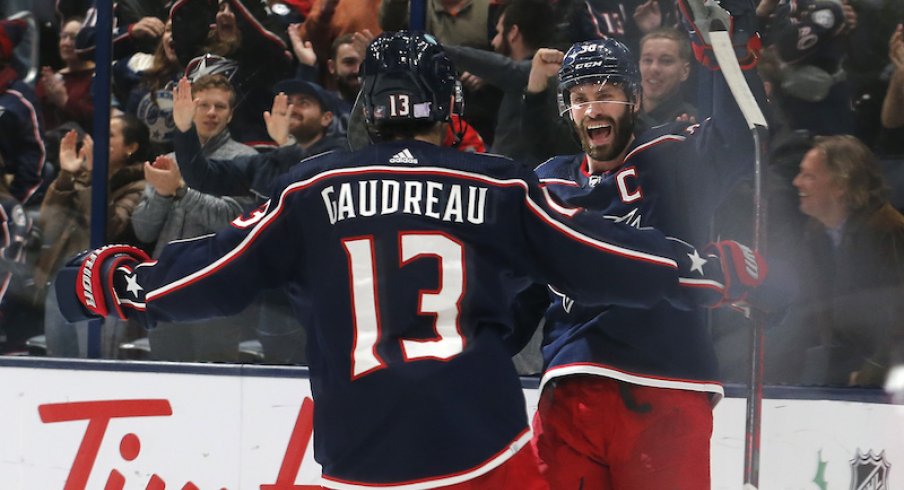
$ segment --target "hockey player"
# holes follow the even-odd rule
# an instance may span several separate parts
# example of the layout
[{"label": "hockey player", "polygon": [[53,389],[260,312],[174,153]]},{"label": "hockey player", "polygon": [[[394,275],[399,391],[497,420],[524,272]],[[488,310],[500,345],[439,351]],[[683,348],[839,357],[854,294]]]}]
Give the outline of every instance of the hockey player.
[{"label": "hockey player", "polygon": [[[705,260],[681,242],[667,239],[656,230],[636,230],[551,201],[532,172],[506,158],[440,148],[445,123],[455,107],[456,71],[432,36],[403,32],[382,34],[368,47],[363,70],[363,98],[366,124],[378,143],[353,153],[335,152],[313,157],[294,167],[276,183],[272,199],[259,210],[234,221],[232,227],[213,236],[168,244],[155,263],[135,249],[111,245],[76,259],[57,279],[57,290],[70,301],[61,307],[71,316],[131,315],[152,327],[156,321],[186,321],[241,311],[262,288],[288,288],[301,324],[309,329],[310,378],[315,402],[315,457],[323,468],[323,486],[344,489],[391,488],[546,489],[527,444],[530,438],[521,386],[509,357],[518,350],[511,316],[513,296],[533,280],[551,284],[586,303],[626,304],[645,309],[663,300],[682,308],[693,302],[735,297],[744,288],[722,288],[720,263],[728,264],[732,284],[755,283],[733,255]],[[615,279],[631,276],[631,285]]]},{"label": "hockey player", "polygon": [[[650,307],[585,304],[552,284],[542,351],[545,369],[541,382],[542,394],[534,421],[534,446],[542,462],[541,468],[552,488],[641,489],[710,489],[710,441],[713,420],[712,407],[723,397],[713,344],[705,325],[704,310],[683,311],[664,301]],[[742,115],[719,72],[713,71],[712,118],[699,125],[677,122],[638,133],[635,126],[642,95],[640,76],[632,54],[618,41],[611,39],[576,43],[565,53],[543,49],[534,60],[532,79],[546,79],[558,69],[559,105],[566,132],[577,132],[584,153],[553,158],[535,169],[548,191],[568,205],[585,207],[602,213],[607,219],[640,227],[651,226],[699,244],[706,242],[714,208],[744,173],[752,173],[753,142]],[[691,22],[700,61],[714,70],[714,56],[702,39],[713,16],[721,16],[724,25],[732,25],[725,10],[714,3],[699,9]],[[740,48],[740,60],[756,93],[763,94],[753,71],[755,52],[744,43]],[[753,5],[741,6],[732,12],[753,14]],[[544,128],[550,138],[568,138]],[[678,3],[683,12],[692,12],[683,1]],[[542,102],[528,95],[526,104]]]}]

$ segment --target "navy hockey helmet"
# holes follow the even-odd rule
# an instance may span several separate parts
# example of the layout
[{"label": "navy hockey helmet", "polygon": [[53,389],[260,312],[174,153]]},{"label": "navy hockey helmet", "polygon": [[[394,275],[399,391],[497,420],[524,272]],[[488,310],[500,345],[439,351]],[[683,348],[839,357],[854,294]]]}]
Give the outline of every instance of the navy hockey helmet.
[{"label": "navy hockey helmet", "polygon": [[460,113],[461,91],[454,66],[442,47],[432,35],[418,32],[399,31],[395,32],[384,32],[371,42],[362,65],[362,90],[364,119],[370,129],[377,130],[383,126],[406,122],[447,122],[453,113]]},{"label": "navy hockey helmet", "polygon": [[186,65],[185,76],[193,83],[203,76],[208,75],[222,75],[231,82],[239,67],[237,61],[208,53],[194,58]]},{"label": "navy hockey helmet", "polygon": [[638,104],[642,90],[640,73],[632,54],[626,46],[617,40],[610,39],[592,40],[573,44],[566,54],[558,74],[558,103],[560,115],[564,115],[570,108],[570,88],[587,83],[610,83],[622,86],[629,103]]}]

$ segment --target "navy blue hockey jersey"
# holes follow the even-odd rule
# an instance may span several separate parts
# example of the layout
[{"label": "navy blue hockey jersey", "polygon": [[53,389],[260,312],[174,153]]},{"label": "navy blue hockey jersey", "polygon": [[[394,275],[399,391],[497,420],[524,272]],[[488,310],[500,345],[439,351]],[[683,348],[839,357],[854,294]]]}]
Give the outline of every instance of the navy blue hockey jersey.
[{"label": "navy blue hockey jersey", "polygon": [[[609,220],[637,227],[655,227],[667,235],[680,237],[698,246],[708,243],[714,210],[742,177],[753,173],[753,141],[745,122],[722,76],[713,76],[713,116],[701,124],[672,123],[645,131],[634,140],[621,166],[603,174],[591,175],[586,154],[555,157],[535,169],[548,190],[569,205],[585,207],[600,212]],[[637,308],[619,305],[586,306],[551,284],[542,351],[545,368],[541,386],[557,377],[579,374],[600,375],[640,385],[711,392],[716,403],[723,396],[723,389],[717,378],[717,363],[712,341],[705,325],[704,310],[678,310],[664,301],[650,308]],[[755,74],[748,73],[754,93],[762,97],[762,86]]]},{"label": "navy blue hockey jersey", "polygon": [[682,304],[672,243],[656,230],[635,230],[553,202],[531,171],[502,157],[464,153],[411,140],[376,145],[353,153],[335,152],[313,157],[296,166],[278,181],[272,199],[260,209],[235,220],[231,227],[215,235],[170,243],[156,261],[139,264],[122,293],[146,323],[192,320],[240,312],[262,288],[286,288],[300,323],[307,328],[312,389],[317,406],[314,421],[315,454],[329,486],[345,488],[392,488],[417,483],[417,488],[431,488],[467,481],[503,463],[530,440],[521,386],[509,357],[519,349],[511,306],[516,293],[533,282],[549,283],[586,303],[626,304],[646,309],[666,298]]},{"label": "navy blue hockey jersey", "polygon": [[14,80],[7,87],[0,86],[0,159],[3,163],[3,173],[14,175],[8,187],[14,197],[22,203],[27,203],[38,189],[42,181],[46,153],[43,138],[43,126],[35,93],[31,86],[20,80]]}]

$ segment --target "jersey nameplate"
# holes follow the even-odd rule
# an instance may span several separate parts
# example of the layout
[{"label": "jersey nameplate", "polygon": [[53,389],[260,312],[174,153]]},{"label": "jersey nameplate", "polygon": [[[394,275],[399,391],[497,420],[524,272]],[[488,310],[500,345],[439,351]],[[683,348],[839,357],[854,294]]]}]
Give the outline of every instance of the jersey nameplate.
[{"label": "jersey nameplate", "polygon": [[380,179],[345,183],[327,186],[321,192],[326,211],[331,224],[348,219],[400,213],[424,216],[443,221],[460,223],[483,224],[486,216],[487,198],[487,188],[478,186],[455,184],[447,184],[431,181],[405,181]]}]

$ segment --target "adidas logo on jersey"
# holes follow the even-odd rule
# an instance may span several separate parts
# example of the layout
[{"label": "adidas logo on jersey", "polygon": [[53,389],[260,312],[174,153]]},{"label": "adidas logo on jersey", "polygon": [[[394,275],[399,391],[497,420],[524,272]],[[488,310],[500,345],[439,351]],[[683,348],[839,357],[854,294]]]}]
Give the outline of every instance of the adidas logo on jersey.
[{"label": "adidas logo on jersey", "polygon": [[413,155],[407,148],[402,151],[396,154],[390,158],[389,163],[419,163],[417,159]]}]

